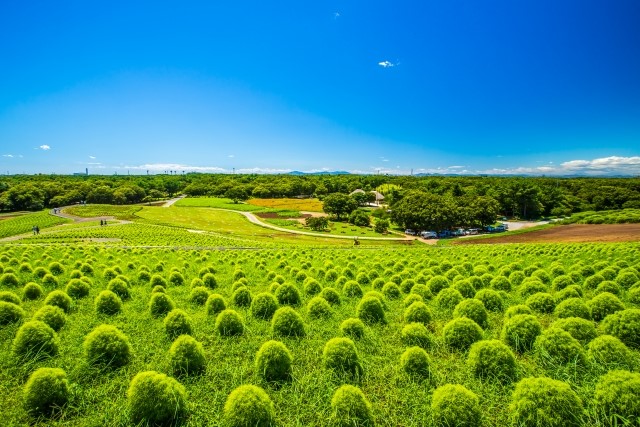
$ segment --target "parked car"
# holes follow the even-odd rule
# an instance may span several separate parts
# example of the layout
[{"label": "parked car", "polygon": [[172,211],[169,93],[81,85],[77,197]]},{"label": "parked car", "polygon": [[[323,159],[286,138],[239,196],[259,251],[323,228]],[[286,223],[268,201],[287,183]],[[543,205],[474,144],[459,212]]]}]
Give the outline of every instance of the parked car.
[{"label": "parked car", "polygon": [[448,230],[445,230],[441,231],[437,234],[438,238],[444,238],[451,237],[451,232]]},{"label": "parked car", "polygon": [[438,237],[437,233],[434,231],[423,231],[421,234],[422,237],[426,239],[434,239]]},{"label": "parked car", "polygon": [[471,229],[466,230],[466,234],[469,235],[478,235],[480,230],[476,228],[473,228]]},{"label": "parked car", "polygon": [[410,235],[415,235],[413,236],[417,235],[417,232],[414,230],[410,229],[406,229],[405,232],[405,234]]},{"label": "parked car", "polygon": [[461,236],[465,235],[465,230],[461,228],[459,229],[457,229],[452,232],[453,236]]}]

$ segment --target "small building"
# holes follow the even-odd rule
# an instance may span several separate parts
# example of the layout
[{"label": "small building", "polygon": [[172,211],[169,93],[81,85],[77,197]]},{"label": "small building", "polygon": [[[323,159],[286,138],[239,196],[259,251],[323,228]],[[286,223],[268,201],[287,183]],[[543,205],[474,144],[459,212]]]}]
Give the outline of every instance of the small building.
[{"label": "small building", "polygon": [[[378,206],[384,201],[384,196],[380,193],[377,191],[372,190],[370,193],[374,194],[375,198],[375,202],[374,203],[370,203],[369,205]],[[367,193],[363,190],[361,189],[357,189],[352,192],[348,195],[352,195],[360,193]]]}]

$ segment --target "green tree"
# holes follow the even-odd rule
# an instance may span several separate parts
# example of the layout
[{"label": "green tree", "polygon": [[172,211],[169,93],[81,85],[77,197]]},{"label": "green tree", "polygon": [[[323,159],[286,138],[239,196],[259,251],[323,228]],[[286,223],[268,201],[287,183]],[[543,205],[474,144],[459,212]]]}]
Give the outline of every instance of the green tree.
[{"label": "green tree", "polygon": [[235,204],[239,203],[240,201],[244,201],[249,199],[249,193],[246,187],[242,186],[236,186],[228,189],[225,193],[225,197],[232,199]]},{"label": "green tree", "polygon": [[316,217],[310,216],[312,217],[307,217],[305,220],[305,224],[313,230],[316,231],[322,231],[329,227],[329,221],[327,217]]},{"label": "green tree", "polygon": [[323,201],[323,210],[324,212],[335,216],[338,221],[344,216],[348,215],[357,208],[357,202],[347,194],[341,193],[335,193],[326,196]]},{"label": "green tree", "polygon": [[459,219],[458,207],[450,196],[442,196],[433,194],[429,194],[418,190],[412,190],[407,192],[403,198],[392,207],[391,217],[394,222],[408,228],[419,230],[443,230],[451,228],[458,223]]},{"label": "green tree", "polygon": [[370,224],[370,218],[369,214],[365,211],[360,209],[355,209],[357,210],[352,211],[349,217],[348,222],[354,225],[364,227],[368,227]]},{"label": "green tree", "polygon": [[387,232],[390,224],[388,220],[386,219],[377,219],[375,222],[374,227],[374,232],[379,233],[383,234]]}]

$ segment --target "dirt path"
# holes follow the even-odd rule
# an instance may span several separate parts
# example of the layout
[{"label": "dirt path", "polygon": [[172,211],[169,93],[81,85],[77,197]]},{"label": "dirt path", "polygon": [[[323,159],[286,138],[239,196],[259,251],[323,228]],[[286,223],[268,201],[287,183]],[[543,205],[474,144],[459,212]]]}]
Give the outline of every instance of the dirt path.
[{"label": "dirt path", "polygon": [[175,203],[180,200],[186,197],[186,195],[182,195],[175,198],[169,200],[165,202],[162,206],[163,207],[170,207]]},{"label": "dirt path", "polygon": [[598,243],[631,242],[640,241],[640,224],[571,224],[569,225],[560,225],[537,231],[513,235],[501,235],[485,239],[462,239],[455,244],[477,244],[512,243]]}]

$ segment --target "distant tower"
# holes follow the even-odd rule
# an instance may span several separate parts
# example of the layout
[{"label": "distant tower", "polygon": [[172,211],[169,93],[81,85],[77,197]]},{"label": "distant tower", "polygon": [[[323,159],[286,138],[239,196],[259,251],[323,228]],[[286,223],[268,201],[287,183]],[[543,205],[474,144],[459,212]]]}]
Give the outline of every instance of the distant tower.
[{"label": "distant tower", "polygon": [[89,175],[88,168],[86,168],[85,170],[87,177]]}]

